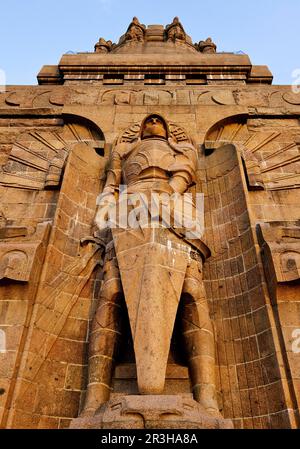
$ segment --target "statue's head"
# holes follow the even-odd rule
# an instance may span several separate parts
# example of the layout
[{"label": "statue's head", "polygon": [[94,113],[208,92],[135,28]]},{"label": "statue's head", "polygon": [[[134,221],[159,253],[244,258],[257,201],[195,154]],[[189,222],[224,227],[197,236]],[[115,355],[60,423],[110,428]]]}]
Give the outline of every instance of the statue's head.
[{"label": "statue's head", "polygon": [[154,114],[152,114],[145,118],[145,119],[142,124],[141,129],[141,139],[156,137],[167,139],[168,135],[168,127],[165,121],[161,116]]}]

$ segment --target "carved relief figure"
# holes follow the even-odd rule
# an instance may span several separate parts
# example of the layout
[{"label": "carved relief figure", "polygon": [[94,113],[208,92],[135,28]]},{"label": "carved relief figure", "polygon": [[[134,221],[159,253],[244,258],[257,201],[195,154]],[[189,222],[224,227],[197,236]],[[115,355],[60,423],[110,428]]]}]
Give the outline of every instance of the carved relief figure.
[{"label": "carved relief figure", "polygon": [[166,30],[167,40],[170,41],[176,42],[176,40],[180,40],[185,41],[186,37],[186,34],[178,18],[179,17],[175,17],[172,23],[166,26]]},{"label": "carved relief figure", "polygon": [[27,255],[22,251],[15,250],[8,252],[2,256],[0,263],[0,279],[11,279],[23,281],[23,280],[27,280],[27,263],[28,265]]},{"label": "carved relief figure", "polygon": [[[143,199],[148,200],[153,193],[182,195],[196,182],[197,150],[182,132],[170,132],[170,128],[164,119],[157,115],[149,115],[143,122],[138,134],[125,133],[124,138],[119,140],[111,154],[106,183],[101,198],[96,221],[99,227],[99,236],[107,241],[103,271],[104,275],[99,304],[92,326],[89,347],[89,370],[87,396],[82,416],[93,415],[98,408],[109,399],[111,378],[116,351],[122,335],[123,306],[127,307],[134,347],[139,394],[158,395],[163,393],[167,363],[176,316],[179,317],[181,335],[187,358],[194,397],[207,411],[215,416],[220,416],[216,399],[215,384],[215,370],[214,335],[202,278],[202,264],[211,253],[200,238],[195,238],[172,225],[168,227],[160,224],[156,227],[139,225],[134,227],[126,226],[108,229],[103,226],[111,205],[115,204],[116,197],[121,197],[120,184],[127,185],[127,195],[143,194]],[[176,221],[176,206],[170,213]]]},{"label": "carved relief figure", "polygon": [[[266,273],[273,265],[276,278],[276,283],[298,282],[300,278],[300,233],[294,222],[282,222],[272,226],[269,223],[257,226],[257,232],[262,252],[262,256]],[[269,282],[270,280],[270,276],[266,275]]]}]

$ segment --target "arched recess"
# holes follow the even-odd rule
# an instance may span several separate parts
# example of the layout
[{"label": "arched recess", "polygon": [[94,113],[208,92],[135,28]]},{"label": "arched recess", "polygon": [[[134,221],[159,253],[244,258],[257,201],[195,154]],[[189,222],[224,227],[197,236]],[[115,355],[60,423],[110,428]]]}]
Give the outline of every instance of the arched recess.
[{"label": "arched recess", "polygon": [[[204,278],[216,335],[217,370],[219,401],[224,417],[233,419],[235,427],[250,428],[290,428],[293,422],[293,413],[288,409],[293,407],[289,401],[285,381],[282,375],[278,345],[275,335],[270,307],[265,298],[262,275],[256,251],[246,198],[242,167],[238,157],[239,150],[246,148],[246,143],[254,142],[254,137],[247,136],[248,131],[243,117],[241,122],[223,123],[221,127],[210,130],[206,144],[210,142],[208,155],[200,155],[198,184],[199,190],[205,192],[205,230],[206,242],[213,253],[204,266]],[[235,140],[244,143],[244,147],[236,147],[226,142]]]},{"label": "arched recess", "polygon": [[[49,238],[33,269],[36,274],[29,279],[30,292],[25,294],[19,289],[17,293],[26,305],[26,313],[22,323],[23,328],[16,356],[11,380],[4,402],[5,409],[0,426],[11,428],[67,428],[72,417],[77,416],[84,388],[87,343],[90,318],[93,314],[100,282],[101,249],[92,239],[97,197],[101,191],[106,159],[104,155],[104,134],[94,124],[83,118],[66,116],[63,126],[48,130],[38,129],[21,136],[11,153],[10,164],[11,174],[18,172],[22,182],[12,182],[9,187],[16,188],[16,195],[29,189],[36,192],[34,198],[38,204],[43,200],[46,205],[49,197],[52,206],[51,215],[37,218],[34,214],[30,219],[31,227],[46,221],[51,228]],[[15,286],[8,285],[10,293]],[[35,210],[35,204],[28,205]]]},{"label": "arched recess", "polygon": [[6,351],[6,335],[5,330],[1,329],[0,330],[0,353],[5,353]]}]

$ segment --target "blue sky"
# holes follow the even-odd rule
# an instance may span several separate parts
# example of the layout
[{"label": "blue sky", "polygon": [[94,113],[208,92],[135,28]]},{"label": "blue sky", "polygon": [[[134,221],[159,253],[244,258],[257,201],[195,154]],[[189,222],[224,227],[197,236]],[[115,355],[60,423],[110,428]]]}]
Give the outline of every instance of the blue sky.
[{"label": "blue sky", "polygon": [[94,44],[100,36],[115,41],[124,33],[134,14],[145,24],[169,24],[177,14],[183,24],[187,33],[196,42],[211,36],[217,45],[219,51],[242,51],[248,54],[253,64],[264,64],[269,66],[274,76],[274,84],[289,84],[293,82],[292,71],[300,68],[300,0],[211,0],[64,0],[2,0],[0,11],[1,22],[0,33],[0,69],[5,71],[7,84],[35,84],[37,74],[43,64],[57,64],[62,54],[68,51],[92,51]]}]

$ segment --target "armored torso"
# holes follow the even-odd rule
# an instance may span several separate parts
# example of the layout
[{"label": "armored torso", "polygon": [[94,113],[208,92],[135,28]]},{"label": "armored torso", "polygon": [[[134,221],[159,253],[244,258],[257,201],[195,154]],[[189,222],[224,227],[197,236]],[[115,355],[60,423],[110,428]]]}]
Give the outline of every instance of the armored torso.
[{"label": "armored torso", "polygon": [[175,151],[171,148],[169,144],[165,139],[153,138],[141,140],[136,147],[123,159],[122,168],[122,172],[123,182],[129,186],[141,180],[147,180],[168,179],[170,174],[170,167],[175,163]]}]

